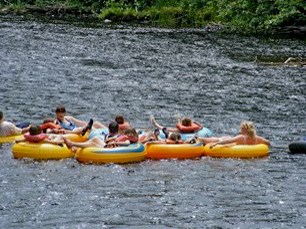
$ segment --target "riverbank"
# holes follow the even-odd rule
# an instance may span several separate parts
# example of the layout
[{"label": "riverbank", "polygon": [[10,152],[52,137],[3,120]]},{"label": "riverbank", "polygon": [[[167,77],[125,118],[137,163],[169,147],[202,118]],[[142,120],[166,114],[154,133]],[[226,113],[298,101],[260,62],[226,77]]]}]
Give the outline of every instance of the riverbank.
[{"label": "riverbank", "polygon": [[177,28],[201,28],[206,27],[212,30],[222,31],[228,33],[237,33],[247,35],[273,35],[295,37],[302,38],[306,37],[306,7],[302,0],[296,1],[293,3],[264,2],[259,3],[249,0],[234,0],[229,3],[221,0],[193,1],[189,0],[167,1],[160,0],[154,1],[135,0],[131,1],[127,0],[116,1],[101,1],[93,0],[81,1],[71,0],[65,1],[61,0],[47,1],[42,0],[38,1],[33,0],[15,1],[0,0],[0,14],[13,14],[48,16],[60,18],[74,17],[78,19],[85,18],[95,20],[101,23],[129,23],[144,24],[151,26]]}]

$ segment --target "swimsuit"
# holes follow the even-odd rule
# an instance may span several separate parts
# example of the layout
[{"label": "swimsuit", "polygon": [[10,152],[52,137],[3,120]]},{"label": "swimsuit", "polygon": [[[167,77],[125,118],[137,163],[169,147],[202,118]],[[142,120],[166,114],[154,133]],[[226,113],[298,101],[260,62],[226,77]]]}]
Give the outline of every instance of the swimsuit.
[{"label": "swimsuit", "polygon": [[69,130],[71,131],[77,127],[75,123],[65,118],[65,119],[68,123],[68,124],[63,121],[61,121],[57,119],[57,121],[64,129]]}]

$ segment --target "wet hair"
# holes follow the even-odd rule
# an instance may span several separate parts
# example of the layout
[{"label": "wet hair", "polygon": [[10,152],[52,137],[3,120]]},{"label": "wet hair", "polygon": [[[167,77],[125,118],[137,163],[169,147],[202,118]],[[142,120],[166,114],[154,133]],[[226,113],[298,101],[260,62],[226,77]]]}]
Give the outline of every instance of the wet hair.
[{"label": "wet hair", "polygon": [[127,128],[124,130],[124,134],[130,136],[138,137],[138,135],[137,131],[133,128]]},{"label": "wet hair", "polygon": [[178,133],[173,132],[173,133],[170,134],[169,139],[177,143],[181,140],[181,135]]},{"label": "wet hair", "polygon": [[127,128],[125,129],[123,134],[126,135],[131,143],[137,143],[139,139],[139,136],[137,132],[134,128]]},{"label": "wet hair", "polygon": [[191,126],[192,122],[193,121],[189,118],[185,118],[187,117],[183,118],[181,122],[183,126]]},{"label": "wet hair", "polygon": [[64,106],[60,106],[56,107],[56,108],[55,112],[58,113],[66,113],[66,110]]},{"label": "wet hair", "polygon": [[3,117],[3,113],[4,112],[0,111],[0,119],[4,118]]},{"label": "wet hair", "polygon": [[124,117],[122,115],[118,115],[115,117],[115,121],[119,124],[123,124],[124,122]]},{"label": "wet hair", "polygon": [[253,122],[247,121],[243,121],[240,126],[241,129],[245,129],[247,133],[248,136],[253,139],[255,138],[256,134],[255,126],[254,126]]},{"label": "wet hair", "polygon": [[110,133],[113,134],[118,133],[119,127],[118,123],[114,122],[113,122],[109,123],[109,124],[108,128]]},{"label": "wet hair", "polygon": [[29,130],[30,135],[38,135],[42,133],[42,130],[40,126],[38,125],[31,125],[30,129]]}]

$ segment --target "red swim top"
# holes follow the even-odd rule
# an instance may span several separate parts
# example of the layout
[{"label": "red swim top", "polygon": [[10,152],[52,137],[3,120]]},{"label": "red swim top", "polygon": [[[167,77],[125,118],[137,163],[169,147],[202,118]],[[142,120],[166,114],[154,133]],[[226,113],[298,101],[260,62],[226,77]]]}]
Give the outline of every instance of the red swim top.
[{"label": "red swim top", "polygon": [[180,123],[178,123],[177,122],[176,127],[180,132],[185,133],[192,133],[200,130],[201,128],[202,127],[198,125],[193,122],[192,122],[190,126],[185,126]]},{"label": "red swim top", "polygon": [[132,143],[137,143],[138,141],[138,137],[130,136],[126,135],[122,135],[115,139],[115,142],[123,142],[127,140],[128,140]]},{"label": "red swim top", "polygon": [[28,141],[32,143],[36,143],[42,141],[44,139],[48,138],[48,136],[47,135],[43,133],[36,135],[32,135],[29,133],[25,133],[27,134],[24,134],[25,139]]}]

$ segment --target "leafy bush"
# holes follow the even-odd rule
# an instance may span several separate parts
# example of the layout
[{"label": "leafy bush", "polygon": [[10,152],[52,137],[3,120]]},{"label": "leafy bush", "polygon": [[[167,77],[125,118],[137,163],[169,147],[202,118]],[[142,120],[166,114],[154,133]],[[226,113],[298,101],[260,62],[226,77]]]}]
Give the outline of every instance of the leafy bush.
[{"label": "leafy bush", "polygon": [[24,10],[26,5],[34,5],[42,7],[49,5],[61,7],[63,6],[72,7],[78,9],[90,9],[93,14],[99,13],[99,17],[103,19],[107,18],[113,20],[127,21],[138,20],[149,20],[154,24],[158,24],[164,26],[194,26],[199,27],[210,23],[214,23],[226,25],[234,30],[259,33],[264,31],[272,31],[273,29],[288,25],[300,25],[304,26],[306,23],[306,7],[305,0],[210,0],[48,0],[0,0],[1,5],[8,5],[14,10]]}]

